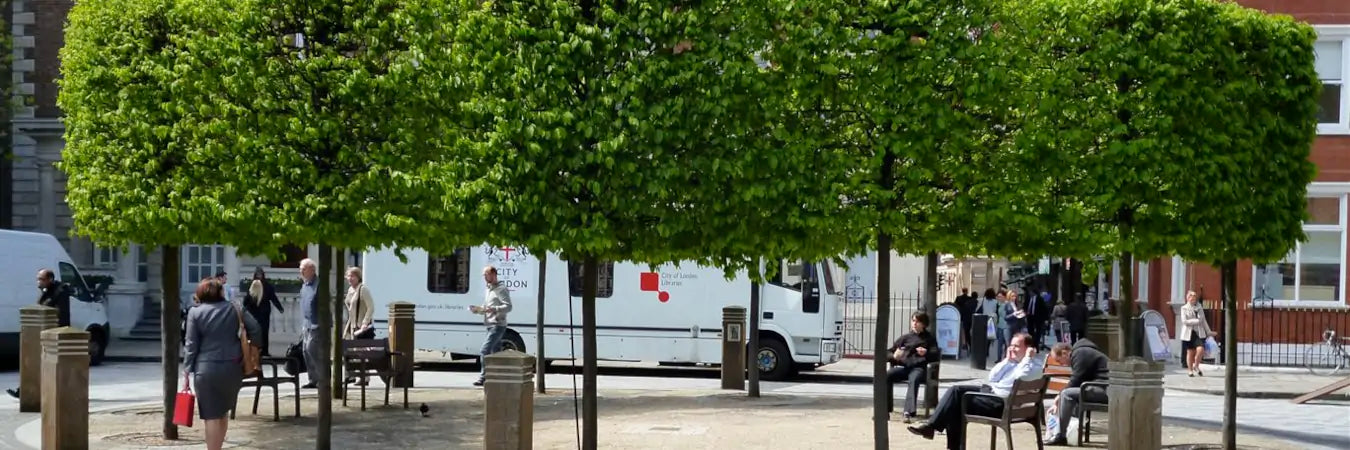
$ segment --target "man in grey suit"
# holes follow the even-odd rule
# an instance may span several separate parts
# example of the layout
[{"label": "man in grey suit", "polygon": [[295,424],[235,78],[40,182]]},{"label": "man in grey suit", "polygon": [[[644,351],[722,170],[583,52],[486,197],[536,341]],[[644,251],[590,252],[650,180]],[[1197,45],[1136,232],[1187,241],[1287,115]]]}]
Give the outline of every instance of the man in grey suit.
[{"label": "man in grey suit", "polygon": [[316,388],[316,382],[324,379],[327,367],[319,362],[319,351],[322,345],[319,327],[316,297],[317,288],[316,265],[312,259],[306,258],[301,261],[300,266],[303,284],[299,294],[299,301],[304,319],[304,324],[302,340],[303,353],[309,378],[309,382],[302,387],[308,389]]}]

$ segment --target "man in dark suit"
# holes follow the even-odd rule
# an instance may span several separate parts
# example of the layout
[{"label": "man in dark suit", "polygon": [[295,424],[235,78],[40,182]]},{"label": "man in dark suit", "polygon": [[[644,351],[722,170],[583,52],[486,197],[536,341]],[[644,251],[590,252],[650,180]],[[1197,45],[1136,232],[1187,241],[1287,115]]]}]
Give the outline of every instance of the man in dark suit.
[{"label": "man in dark suit", "polygon": [[[71,292],[69,286],[56,280],[54,273],[49,269],[43,268],[37,274],[37,285],[40,291],[40,298],[36,301],[38,305],[55,308],[57,311],[58,327],[65,327],[70,325],[70,300]],[[15,398],[19,398],[18,388],[5,390],[8,394]]]},{"label": "man in dark suit", "polygon": [[1042,339],[1045,333],[1046,325],[1050,316],[1051,309],[1048,305],[1049,293],[1043,290],[1039,293],[1033,293],[1027,296],[1026,302],[1021,306],[1027,315],[1027,332],[1031,336],[1032,340],[1031,346],[1038,349],[1043,348]]}]

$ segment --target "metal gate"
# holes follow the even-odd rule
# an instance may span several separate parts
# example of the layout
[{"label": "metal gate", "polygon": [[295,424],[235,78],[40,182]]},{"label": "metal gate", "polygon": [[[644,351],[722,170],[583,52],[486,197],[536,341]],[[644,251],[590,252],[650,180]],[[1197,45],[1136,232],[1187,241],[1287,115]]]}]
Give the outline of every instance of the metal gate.
[{"label": "metal gate", "polygon": [[[841,315],[843,323],[843,356],[847,358],[872,358],[875,350],[874,340],[877,325],[876,312],[876,297],[853,298],[841,304]],[[914,312],[920,310],[922,302],[919,292],[912,295],[902,295],[893,296],[890,301],[890,318],[884,326],[887,330],[887,346],[909,331],[909,317]]]}]

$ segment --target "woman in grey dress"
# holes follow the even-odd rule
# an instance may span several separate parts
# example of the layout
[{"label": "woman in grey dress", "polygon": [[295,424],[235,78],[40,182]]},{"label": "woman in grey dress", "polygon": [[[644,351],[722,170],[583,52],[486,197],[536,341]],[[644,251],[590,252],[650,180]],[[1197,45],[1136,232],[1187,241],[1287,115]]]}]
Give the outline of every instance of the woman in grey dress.
[{"label": "woman in grey dress", "polygon": [[213,279],[205,279],[200,282],[196,291],[196,297],[199,302],[188,311],[183,371],[192,373],[199,417],[204,421],[207,446],[208,450],[216,450],[222,447],[228,426],[228,412],[234,409],[242,382],[241,344],[239,335],[241,319],[244,324],[248,339],[257,342],[261,336],[261,328],[251,315],[242,313],[240,308],[224,299],[222,284]]}]

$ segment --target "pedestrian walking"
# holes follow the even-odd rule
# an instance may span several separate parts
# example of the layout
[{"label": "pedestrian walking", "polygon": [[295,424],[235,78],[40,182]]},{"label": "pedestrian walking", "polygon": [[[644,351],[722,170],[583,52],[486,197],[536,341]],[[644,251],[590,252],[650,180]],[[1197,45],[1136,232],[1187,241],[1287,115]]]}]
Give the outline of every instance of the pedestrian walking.
[{"label": "pedestrian walking", "polygon": [[[350,267],[346,273],[346,279],[350,285],[344,298],[346,322],[343,334],[344,340],[363,339],[373,339],[375,335],[375,330],[373,326],[373,302],[370,291],[363,281],[362,269],[358,267]],[[367,384],[366,377],[361,377],[357,382],[357,386],[363,386]],[[347,377],[348,382],[353,381],[353,377]]]},{"label": "pedestrian walking", "polygon": [[228,413],[235,408],[243,378],[241,330],[250,341],[260,339],[261,328],[253,317],[225,299],[224,288],[217,280],[209,278],[200,282],[196,290],[196,297],[200,302],[189,310],[187,324],[187,337],[184,348],[183,371],[192,376],[199,418],[205,422],[207,450],[221,450],[228,427]]},{"label": "pedestrian walking", "polygon": [[484,323],[487,329],[487,335],[484,343],[480,351],[480,373],[478,378],[473,384],[478,387],[484,385],[486,356],[498,351],[508,326],[507,315],[512,310],[512,304],[507,286],[499,281],[497,270],[494,266],[489,265],[482,270],[487,289],[483,306],[471,305],[470,310],[475,314],[484,315]]},{"label": "pedestrian walking", "polygon": [[301,271],[302,285],[299,295],[299,300],[304,319],[302,346],[307,371],[309,375],[309,382],[302,387],[309,389],[316,388],[318,382],[325,379],[327,368],[324,364],[320,364],[319,352],[322,344],[319,329],[319,318],[316,299],[317,287],[316,264],[312,259],[306,258],[301,261],[300,265]]},{"label": "pedestrian walking", "polygon": [[266,277],[263,268],[257,267],[254,272],[250,288],[243,302],[246,309],[255,319],[261,327],[261,336],[260,343],[263,356],[269,355],[270,317],[274,305],[278,312],[284,313],[284,309],[276,293],[275,288]]},{"label": "pedestrian walking", "polygon": [[[54,272],[49,269],[44,268],[37,271],[36,282],[40,294],[36,304],[57,309],[58,327],[65,327],[70,325],[70,299],[72,292],[69,284],[58,282],[55,278]],[[20,395],[18,388],[5,390],[8,394],[17,399]]]},{"label": "pedestrian walking", "polygon": [[1185,298],[1186,303],[1181,307],[1182,324],[1180,335],[1186,341],[1189,348],[1186,354],[1186,359],[1189,377],[1204,376],[1199,366],[1204,357],[1206,339],[1218,335],[1210,329],[1202,307],[1200,306],[1196,292],[1188,291]]}]

